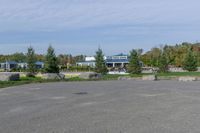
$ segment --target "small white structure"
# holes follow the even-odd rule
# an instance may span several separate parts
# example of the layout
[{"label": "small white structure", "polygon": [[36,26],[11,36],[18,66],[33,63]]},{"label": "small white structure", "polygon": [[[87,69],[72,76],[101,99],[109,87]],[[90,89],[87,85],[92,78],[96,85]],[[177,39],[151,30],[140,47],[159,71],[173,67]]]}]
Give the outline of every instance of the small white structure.
[{"label": "small white structure", "polygon": [[93,67],[94,69],[95,65],[95,57],[93,56],[87,56],[86,58],[85,56],[85,61],[76,62],[77,67],[78,66],[82,66],[80,67],[84,66]]},{"label": "small white structure", "polygon": [[28,68],[28,64],[24,62],[20,63],[18,63],[18,68],[27,69]]},{"label": "small white structure", "polygon": [[93,56],[87,56],[89,57],[85,57],[85,61],[95,61],[95,57]]}]

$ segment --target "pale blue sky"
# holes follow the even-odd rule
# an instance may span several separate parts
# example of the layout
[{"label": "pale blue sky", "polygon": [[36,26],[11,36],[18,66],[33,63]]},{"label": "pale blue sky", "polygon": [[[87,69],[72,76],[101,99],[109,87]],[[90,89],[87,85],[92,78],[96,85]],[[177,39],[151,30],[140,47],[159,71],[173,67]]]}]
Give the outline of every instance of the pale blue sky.
[{"label": "pale blue sky", "polygon": [[172,44],[184,42],[194,42],[199,40],[200,36],[200,18],[199,14],[200,10],[199,6],[200,2],[199,0],[148,0],[16,0],[0,0],[0,54],[7,54],[15,52],[26,52],[27,46],[32,45],[38,53],[44,53],[50,43],[55,47],[57,54],[61,53],[82,54],[92,55],[99,45],[104,50],[105,54],[109,55],[123,52],[126,53],[133,48],[141,48],[148,50],[154,46],[158,46],[162,44]]}]

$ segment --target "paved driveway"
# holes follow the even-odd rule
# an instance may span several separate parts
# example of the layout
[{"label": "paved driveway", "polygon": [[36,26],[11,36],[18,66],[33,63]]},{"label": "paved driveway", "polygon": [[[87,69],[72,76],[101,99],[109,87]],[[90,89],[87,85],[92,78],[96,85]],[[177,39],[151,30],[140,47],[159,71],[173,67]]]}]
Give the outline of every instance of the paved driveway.
[{"label": "paved driveway", "polygon": [[39,84],[27,85],[9,88],[0,90],[0,133],[200,133],[200,82],[186,82],[188,83],[173,81],[158,81],[154,82],[146,81],[101,81],[99,82],[74,82]]}]

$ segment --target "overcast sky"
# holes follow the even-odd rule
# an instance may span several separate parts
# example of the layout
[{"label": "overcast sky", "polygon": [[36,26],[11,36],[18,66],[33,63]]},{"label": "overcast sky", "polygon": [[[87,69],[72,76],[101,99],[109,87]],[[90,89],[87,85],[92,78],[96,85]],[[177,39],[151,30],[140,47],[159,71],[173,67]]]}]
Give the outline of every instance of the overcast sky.
[{"label": "overcast sky", "polygon": [[35,48],[38,53],[45,53],[48,46],[51,43],[56,50],[57,54],[62,53],[68,54],[70,53],[74,55],[79,54],[83,54],[92,55],[99,45],[104,50],[105,54],[110,55],[120,53],[126,53],[133,48],[143,48],[144,50],[148,50],[154,46],[158,46],[162,44],[172,44],[184,42],[197,42],[200,38],[200,7],[199,9],[200,1],[198,0],[0,0],[0,54],[9,54],[15,52],[26,52],[27,47],[31,45]]}]

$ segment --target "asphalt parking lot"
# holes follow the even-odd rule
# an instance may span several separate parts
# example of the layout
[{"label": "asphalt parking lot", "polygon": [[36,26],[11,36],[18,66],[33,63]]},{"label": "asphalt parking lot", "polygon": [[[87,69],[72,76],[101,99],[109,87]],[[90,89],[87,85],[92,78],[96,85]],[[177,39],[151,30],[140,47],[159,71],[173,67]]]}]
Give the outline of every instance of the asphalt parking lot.
[{"label": "asphalt parking lot", "polygon": [[69,82],[51,83],[26,85],[2,89],[0,91],[0,133],[200,133],[200,82],[189,82],[167,81],[101,81],[95,82]]}]

